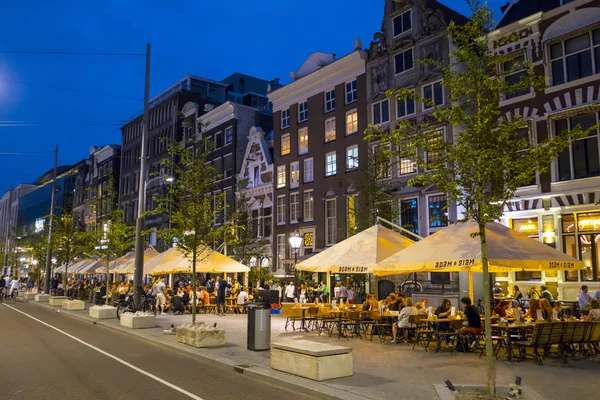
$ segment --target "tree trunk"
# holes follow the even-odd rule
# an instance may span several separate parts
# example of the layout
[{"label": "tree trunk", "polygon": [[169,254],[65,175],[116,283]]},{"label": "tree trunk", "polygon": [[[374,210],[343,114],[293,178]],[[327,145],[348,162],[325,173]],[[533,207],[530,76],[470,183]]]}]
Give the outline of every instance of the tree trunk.
[{"label": "tree trunk", "polygon": [[110,305],[110,299],[112,296],[112,292],[109,299],[109,288],[108,284],[109,280],[109,270],[110,258],[110,254],[107,254],[107,262],[106,283],[107,287],[106,296],[106,304],[107,306]]},{"label": "tree trunk", "polygon": [[495,392],[496,377],[495,362],[493,354],[493,348],[491,326],[491,300],[490,289],[491,287],[489,269],[487,255],[487,245],[485,229],[485,225],[480,225],[479,229],[483,270],[484,302],[485,324],[485,344],[487,367],[487,389],[489,395],[494,396]]},{"label": "tree trunk", "polygon": [[192,299],[192,324],[196,324],[196,308],[197,304],[196,289],[197,282],[196,281],[196,266],[197,252],[196,248],[193,249],[192,258],[193,256],[192,263],[192,288],[193,292]]}]

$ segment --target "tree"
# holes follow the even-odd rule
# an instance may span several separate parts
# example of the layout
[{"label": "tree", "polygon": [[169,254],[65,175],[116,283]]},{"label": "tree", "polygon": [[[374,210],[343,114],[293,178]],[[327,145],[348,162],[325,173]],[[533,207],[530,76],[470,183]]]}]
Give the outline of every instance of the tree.
[{"label": "tree", "polygon": [[[223,192],[213,194],[214,184],[220,177],[216,168],[207,161],[207,156],[214,143],[200,131],[185,138],[179,143],[171,144],[168,149],[170,157],[163,159],[161,164],[169,171],[173,171],[173,182],[169,185],[164,194],[155,196],[157,207],[152,213],[165,215],[171,213],[171,227],[163,230],[160,234],[170,242],[175,241],[177,248],[192,262],[192,273],[193,303],[197,304],[196,291],[197,286],[196,275],[197,263],[204,261],[216,247],[222,244],[230,231],[235,228],[226,223],[228,210],[224,207],[225,198]],[[196,322],[196,307],[192,307],[192,323]]]},{"label": "tree", "polygon": [[23,249],[28,252],[32,261],[36,259],[37,263],[35,266],[35,270],[32,275],[36,283],[36,287],[40,287],[42,272],[43,267],[44,269],[47,252],[48,237],[47,228],[42,231],[29,237],[24,238]]},{"label": "tree", "polygon": [[[551,138],[544,139],[535,144],[528,139],[527,121],[519,115],[505,115],[500,108],[500,97],[526,89],[543,90],[545,77],[535,75],[532,64],[518,65],[505,69],[498,67],[512,62],[510,56],[498,54],[488,47],[487,35],[492,27],[492,13],[487,4],[483,5],[477,0],[469,0],[473,16],[462,27],[450,22],[447,32],[453,47],[448,63],[429,60],[421,61],[426,67],[436,69],[442,73],[444,90],[448,95],[447,106],[439,106],[415,92],[404,89],[388,91],[389,98],[405,100],[411,98],[433,109],[432,122],[402,121],[390,133],[371,126],[365,138],[382,140],[393,144],[392,155],[413,159],[420,171],[410,184],[434,184],[440,191],[448,194],[448,199],[464,209],[464,215],[461,221],[474,220],[480,227],[475,237],[479,238],[482,256],[484,284],[486,353],[488,370],[487,387],[491,395],[495,392],[495,368],[491,342],[490,303],[490,282],[485,225],[501,218],[505,206],[514,196],[519,187],[529,184],[537,171],[544,173],[549,171],[551,163],[572,140],[586,136],[587,132],[578,127]],[[452,141],[445,141],[438,130],[441,125],[454,127]],[[504,78],[523,66],[526,71],[515,84]]]},{"label": "tree", "polygon": [[357,204],[352,202],[350,209],[354,211],[356,224],[354,232],[348,232],[348,236],[362,231],[376,224],[378,216],[379,217],[392,221],[397,217],[398,211],[394,196],[390,193],[393,186],[389,179],[384,179],[391,176],[391,172],[390,153],[387,146],[377,146],[373,149],[368,149],[367,164],[359,164],[359,169],[356,176],[349,181],[359,195]]},{"label": "tree", "polygon": [[135,228],[125,223],[124,218],[123,211],[115,207],[117,194],[114,188],[114,181],[111,175],[105,195],[94,199],[96,203],[95,210],[105,209],[109,212],[100,219],[102,229],[97,231],[96,242],[96,255],[103,259],[106,266],[106,279],[107,287],[106,304],[110,305],[110,294],[108,286],[109,278],[109,269],[111,257],[114,258],[122,256],[134,246],[135,242]]},{"label": "tree", "polygon": [[[268,275],[268,269],[262,267],[261,262],[262,258],[269,254],[269,241],[262,237],[271,236],[264,233],[265,225],[261,227],[259,221],[253,217],[251,207],[252,200],[247,196],[246,182],[240,182],[236,196],[235,211],[232,215],[232,222],[235,228],[229,232],[231,236],[228,241],[228,246],[232,250],[234,259],[249,266],[251,269],[248,279],[252,282],[271,279]],[[254,258],[256,260],[256,264],[252,266],[250,261]],[[270,223],[263,221],[263,224],[268,224],[270,229]],[[260,271],[266,270],[266,274]],[[260,210],[253,210],[259,213]]]},{"label": "tree", "polygon": [[59,263],[65,263],[65,272],[63,276],[63,284],[66,288],[68,273],[68,264],[76,258],[92,256],[94,254],[95,240],[95,234],[86,231],[79,223],[73,210],[63,209],[62,213],[48,217],[54,219],[52,239],[52,245],[53,253]]}]

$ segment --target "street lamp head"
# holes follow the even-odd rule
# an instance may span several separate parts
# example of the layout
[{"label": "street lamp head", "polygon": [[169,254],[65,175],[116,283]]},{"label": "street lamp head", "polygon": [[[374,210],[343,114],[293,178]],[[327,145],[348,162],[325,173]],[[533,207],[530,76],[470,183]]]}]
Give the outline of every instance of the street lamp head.
[{"label": "street lamp head", "polygon": [[297,230],[290,236],[289,241],[290,245],[292,249],[296,250],[301,248],[303,242],[303,238],[298,230]]},{"label": "street lamp head", "polygon": [[57,263],[57,259],[54,257],[51,258],[51,263],[54,264],[56,264]]},{"label": "street lamp head", "polygon": [[167,176],[165,179],[166,182],[172,183],[174,181],[174,177],[170,176]]},{"label": "street lamp head", "polygon": [[32,263],[35,267],[38,263],[38,260],[34,259],[33,261],[32,259]]},{"label": "street lamp head", "polygon": [[21,257],[20,260],[22,262],[24,262],[28,260],[24,257]]}]

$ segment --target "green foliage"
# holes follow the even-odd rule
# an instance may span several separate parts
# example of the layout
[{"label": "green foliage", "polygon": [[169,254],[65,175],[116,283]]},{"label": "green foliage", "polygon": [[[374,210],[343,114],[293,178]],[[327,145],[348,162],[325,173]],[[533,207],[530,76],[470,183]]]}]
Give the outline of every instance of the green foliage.
[{"label": "green foliage", "polygon": [[244,264],[249,265],[249,261],[252,257],[256,257],[258,264],[264,256],[269,254],[268,240],[256,237],[259,228],[256,221],[251,218],[250,200],[246,195],[246,189],[241,187],[236,194],[235,212],[231,215],[235,227],[229,231],[230,235],[228,242],[228,247],[233,253],[233,258]]},{"label": "green foliage", "polygon": [[269,282],[273,280],[273,274],[269,270],[269,268],[265,268],[257,265],[257,266],[251,268],[248,276],[248,280],[250,284],[258,282]]}]

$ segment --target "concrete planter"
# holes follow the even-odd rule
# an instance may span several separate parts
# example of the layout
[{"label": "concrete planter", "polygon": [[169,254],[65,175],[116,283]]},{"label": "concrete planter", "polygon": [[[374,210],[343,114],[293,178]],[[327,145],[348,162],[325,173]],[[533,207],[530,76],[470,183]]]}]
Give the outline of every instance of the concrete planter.
[{"label": "concrete planter", "polygon": [[109,306],[103,305],[105,306],[94,306],[89,309],[89,315],[91,318],[102,319],[112,319],[117,318],[117,311],[116,307]]},{"label": "concrete planter", "polygon": [[62,303],[66,300],[69,299],[65,296],[50,296],[49,300],[49,304],[52,306],[55,306],[62,307]]},{"label": "concrete planter", "polygon": [[35,301],[38,302],[49,302],[51,296],[48,294],[37,294],[39,295],[35,295]]},{"label": "concrete planter", "polygon": [[35,300],[35,299],[37,295],[36,293],[26,293],[24,296],[25,299],[28,300]]},{"label": "concrete planter", "polygon": [[120,325],[132,329],[141,329],[154,328],[156,325],[155,318],[154,314],[145,313],[141,312],[134,313],[124,313],[120,318]]},{"label": "concrete planter", "polygon": [[62,308],[66,310],[84,310],[85,308],[84,302],[80,300],[64,300],[62,304]]},{"label": "concrete planter", "polygon": [[217,329],[212,327],[208,327],[203,323],[194,325],[187,324],[177,327],[176,333],[177,341],[197,348],[208,347],[221,346],[225,344],[225,331],[222,329]]}]

